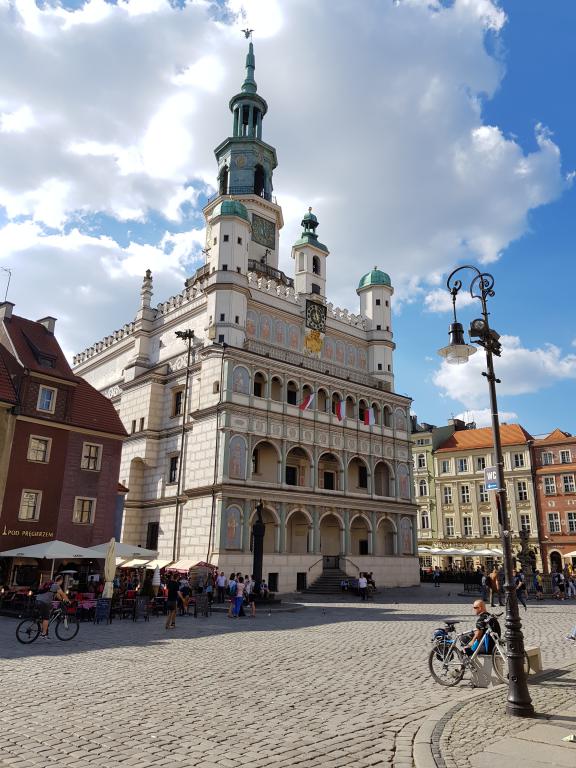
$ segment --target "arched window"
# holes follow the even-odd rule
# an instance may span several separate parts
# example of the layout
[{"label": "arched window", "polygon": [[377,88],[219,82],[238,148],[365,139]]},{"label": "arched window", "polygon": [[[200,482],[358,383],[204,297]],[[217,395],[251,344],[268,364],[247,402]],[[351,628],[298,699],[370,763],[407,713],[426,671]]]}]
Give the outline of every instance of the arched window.
[{"label": "arched window", "polygon": [[222,195],[227,194],[228,188],[228,177],[229,173],[227,165],[224,165],[220,172],[219,177],[219,194]]},{"label": "arched window", "polygon": [[254,194],[261,196],[264,196],[265,188],[265,171],[261,164],[257,164],[255,168],[254,175]]},{"label": "arched window", "polygon": [[428,494],[428,488],[427,481],[423,479],[419,481],[419,496],[427,496]]},{"label": "arched window", "polygon": [[312,270],[314,274],[319,275],[321,274],[321,269],[320,258],[316,255],[314,255],[312,259]]},{"label": "arched window", "polygon": [[417,461],[416,465],[418,469],[426,468],[426,455],[423,453],[419,453],[417,456]]}]

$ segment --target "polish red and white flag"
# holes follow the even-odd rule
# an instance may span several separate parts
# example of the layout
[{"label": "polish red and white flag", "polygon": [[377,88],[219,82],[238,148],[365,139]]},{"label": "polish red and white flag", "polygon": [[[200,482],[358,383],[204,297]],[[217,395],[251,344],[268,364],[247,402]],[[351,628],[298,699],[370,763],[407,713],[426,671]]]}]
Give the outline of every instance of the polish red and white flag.
[{"label": "polish red and white flag", "polygon": [[315,397],[315,393],[310,393],[305,397],[299,406],[300,411],[304,411],[306,410],[310,407],[313,402]]}]

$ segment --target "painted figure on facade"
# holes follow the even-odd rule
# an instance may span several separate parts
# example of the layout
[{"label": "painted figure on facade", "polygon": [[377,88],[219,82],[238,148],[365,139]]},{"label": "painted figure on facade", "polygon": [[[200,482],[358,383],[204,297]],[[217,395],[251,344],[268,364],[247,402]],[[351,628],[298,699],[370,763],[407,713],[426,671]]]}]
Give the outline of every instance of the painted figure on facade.
[{"label": "painted figure on facade", "polygon": [[240,509],[235,506],[227,508],[226,515],[226,541],[225,545],[227,549],[241,549],[241,516]]},{"label": "painted figure on facade", "polygon": [[229,477],[236,479],[245,479],[246,469],[246,444],[243,438],[237,435],[230,439],[229,454]]},{"label": "painted figure on facade", "polygon": [[411,499],[410,491],[409,474],[407,466],[404,464],[400,464],[397,469],[398,483],[399,497],[405,499]]},{"label": "painted figure on facade", "polygon": [[236,366],[233,375],[233,391],[244,394],[249,394],[249,373],[247,369],[242,366]]}]

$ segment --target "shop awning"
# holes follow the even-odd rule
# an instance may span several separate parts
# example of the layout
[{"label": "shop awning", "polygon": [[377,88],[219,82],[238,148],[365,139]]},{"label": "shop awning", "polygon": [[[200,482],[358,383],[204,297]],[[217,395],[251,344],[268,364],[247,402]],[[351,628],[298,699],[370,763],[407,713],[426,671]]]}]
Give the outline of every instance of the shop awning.
[{"label": "shop awning", "polygon": [[[132,544],[128,544],[120,542],[115,542],[115,556],[124,560],[131,559],[141,559],[150,560],[158,557],[158,551],[146,549]],[[91,547],[92,556],[102,559],[105,558],[108,550],[109,542]]]},{"label": "shop awning", "polygon": [[576,557],[576,550],[574,551],[573,551],[566,553],[563,554],[562,557],[567,558],[572,557]]},{"label": "shop awning", "polygon": [[194,566],[196,561],[191,559],[181,559],[168,566],[168,570],[178,571],[183,572],[187,572]]},{"label": "shop awning", "polygon": [[167,559],[158,559],[152,560],[147,562],[145,568],[153,570],[157,568],[162,569],[166,567],[171,561]]},{"label": "shop awning", "polygon": [[147,559],[135,558],[121,563],[120,568],[141,568],[147,566],[147,562],[151,562]]}]

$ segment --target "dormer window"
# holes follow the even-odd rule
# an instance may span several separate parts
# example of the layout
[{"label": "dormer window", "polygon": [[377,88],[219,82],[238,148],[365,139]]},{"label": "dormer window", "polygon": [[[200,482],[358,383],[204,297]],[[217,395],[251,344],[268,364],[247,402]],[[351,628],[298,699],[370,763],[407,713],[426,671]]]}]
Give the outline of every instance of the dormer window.
[{"label": "dormer window", "polygon": [[38,355],[38,362],[40,366],[48,368],[55,368],[55,358],[43,355]]},{"label": "dormer window", "polygon": [[55,406],[57,394],[57,390],[56,389],[44,386],[40,386],[36,410],[43,412],[53,414],[55,410]]}]

